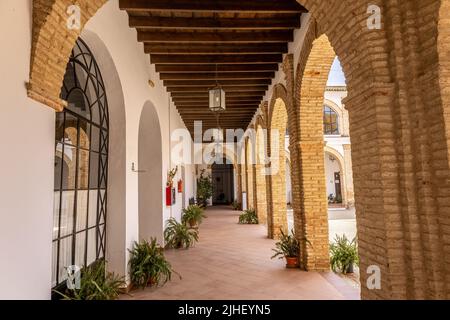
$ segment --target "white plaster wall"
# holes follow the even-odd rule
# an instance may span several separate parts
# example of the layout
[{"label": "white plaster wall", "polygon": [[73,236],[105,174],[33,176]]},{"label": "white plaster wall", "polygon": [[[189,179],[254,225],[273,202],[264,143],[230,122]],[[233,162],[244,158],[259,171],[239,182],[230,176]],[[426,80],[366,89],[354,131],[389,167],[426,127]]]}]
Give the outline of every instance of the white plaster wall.
[{"label": "white plaster wall", "polygon": [[342,100],[347,97],[347,91],[343,91],[339,90],[335,91],[331,90],[326,90],[325,93],[324,98],[333,102],[339,106],[342,107]]},{"label": "white plaster wall", "polygon": [[[139,124],[142,109],[146,101],[150,101],[155,106],[160,123],[162,140],[162,164],[163,179],[161,183],[164,191],[165,187],[167,172],[174,166],[169,163],[170,158],[171,144],[170,133],[175,129],[185,127],[174,105],[169,101],[169,97],[152,64],[151,66],[149,55],[144,54],[143,44],[138,42],[136,30],[129,27],[128,22],[128,15],[123,11],[119,10],[118,0],[111,0],[104,5],[88,23],[85,28],[90,31],[95,33],[102,39],[115,63],[122,85],[125,103],[126,119],[126,137],[127,142],[126,155],[127,172],[126,177],[126,244],[129,248],[134,241],[138,239],[138,175],[131,171],[131,166],[133,162],[137,164],[138,168],[147,165],[138,163],[138,146]],[[172,216],[181,219],[182,194],[177,192],[176,204],[171,207],[165,207],[165,194],[162,198],[164,214],[163,222]],[[186,197],[191,197],[193,193],[191,180],[186,182]],[[147,83],[150,79],[156,84],[152,89]],[[181,169],[174,180],[176,181],[181,178]],[[192,172],[191,166],[186,166],[186,172]]]},{"label": "white plaster wall", "polygon": [[350,144],[350,139],[349,137],[333,136],[325,136],[324,140],[325,140],[327,146],[328,146],[336,150],[337,151],[344,157],[344,152],[343,145],[346,144]]},{"label": "white plaster wall", "polygon": [[0,55],[0,198],[0,299],[46,299],[50,298],[51,274],[51,252],[53,211],[54,141],[55,114],[51,109],[27,98],[25,84],[28,80],[31,43],[31,0],[0,0],[0,40],[3,46]]}]

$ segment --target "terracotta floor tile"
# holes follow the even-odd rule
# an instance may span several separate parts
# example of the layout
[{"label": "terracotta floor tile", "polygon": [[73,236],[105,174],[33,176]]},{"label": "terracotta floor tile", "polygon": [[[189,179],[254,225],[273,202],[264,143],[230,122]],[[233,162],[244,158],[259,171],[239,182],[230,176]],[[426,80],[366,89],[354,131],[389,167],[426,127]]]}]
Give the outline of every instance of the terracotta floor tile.
[{"label": "terracotta floor tile", "polygon": [[176,275],[171,282],[160,288],[149,288],[132,292],[132,296],[123,295],[121,299],[154,300],[177,299],[194,300],[244,300],[306,299],[310,300],[317,299],[359,299],[359,290],[353,287],[332,273],[305,272],[300,270],[286,270],[284,260],[270,260],[275,241],[266,238],[266,227],[261,225],[237,225],[238,213],[223,207],[215,207],[207,210],[207,216],[200,228],[200,240],[195,247],[188,250],[166,250],[166,256],[176,271],[182,275],[182,281]]}]

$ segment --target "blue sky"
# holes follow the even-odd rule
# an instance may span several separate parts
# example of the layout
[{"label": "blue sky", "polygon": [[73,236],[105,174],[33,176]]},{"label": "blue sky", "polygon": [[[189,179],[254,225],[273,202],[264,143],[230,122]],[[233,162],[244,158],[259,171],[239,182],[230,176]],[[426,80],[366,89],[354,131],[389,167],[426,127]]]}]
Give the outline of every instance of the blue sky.
[{"label": "blue sky", "polygon": [[330,86],[341,86],[346,85],[345,80],[345,78],[340,62],[337,57],[336,57],[335,61],[334,61],[330,71],[329,77],[327,85]]}]

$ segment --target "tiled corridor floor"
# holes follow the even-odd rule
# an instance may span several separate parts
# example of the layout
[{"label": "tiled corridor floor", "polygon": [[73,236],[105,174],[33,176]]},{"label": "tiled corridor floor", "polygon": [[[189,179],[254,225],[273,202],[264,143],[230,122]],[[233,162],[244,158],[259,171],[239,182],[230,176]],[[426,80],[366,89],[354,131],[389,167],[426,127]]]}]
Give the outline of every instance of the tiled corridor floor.
[{"label": "tiled corridor floor", "polygon": [[270,260],[275,241],[267,239],[265,226],[259,225],[237,225],[239,212],[232,211],[225,207],[214,207],[206,211],[207,216],[200,228],[200,240],[195,247],[188,250],[167,250],[166,255],[176,271],[182,275],[181,280],[176,276],[163,287],[132,291],[129,296],[125,295],[121,299],[172,299],[194,300],[203,299],[208,300],[221,299],[228,300],[235,299],[262,300],[287,299],[359,299],[359,291],[337,276],[331,273],[304,272],[298,269],[292,270],[285,269],[283,260]]}]

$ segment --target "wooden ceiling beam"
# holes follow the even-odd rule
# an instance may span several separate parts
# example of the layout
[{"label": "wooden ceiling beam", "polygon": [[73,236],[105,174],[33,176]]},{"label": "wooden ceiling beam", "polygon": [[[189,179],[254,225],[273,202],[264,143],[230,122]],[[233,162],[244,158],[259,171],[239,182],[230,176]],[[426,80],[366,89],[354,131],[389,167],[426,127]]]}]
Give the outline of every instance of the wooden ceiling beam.
[{"label": "wooden ceiling beam", "polygon": [[[237,114],[227,117],[221,117],[219,121],[219,125],[227,123],[227,121],[233,121],[235,122],[236,120],[240,121],[243,119],[248,118],[252,118],[255,110],[252,111],[254,112],[238,113]],[[194,120],[198,121],[211,122],[216,124],[217,126],[217,121],[215,117],[210,117],[202,115],[194,114],[192,114],[180,113],[181,117],[186,120]]]},{"label": "wooden ceiling beam", "polygon": [[[178,102],[174,104],[178,107],[176,108],[185,109],[191,109],[208,110],[209,112],[209,104],[207,103],[200,103],[186,102],[180,103],[182,102]],[[231,112],[235,110],[239,110],[241,108],[255,107],[259,106],[259,102],[242,102],[244,103],[228,104],[227,105],[227,111]]]},{"label": "wooden ceiling beam", "polygon": [[273,63],[281,63],[283,60],[283,54],[258,54],[250,55],[252,54],[244,55],[174,55],[152,54],[150,57],[152,64],[196,64],[194,65],[203,64],[250,64]]},{"label": "wooden ceiling beam", "polygon": [[275,74],[274,72],[251,72],[245,73],[243,72],[233,73],[228,73],[178,73],[180,74],[172,73],[160,73],[160,79],[163,80],[218,80],[220,83],[220,80],[230,80],[253,79],[270,79],[274,78]]},{"label": "wooden ceiling beam", "polygon": [[[223,86],[223,89],[227,92],[234,92],[261,91],[265,91],[269,88],[266,86]],[[167,87],[167,91],[170,92],[207,92],[211,88],[206,86],[203,87],[199,86],[197,87]]]},{"label": "wooden ceiling beam", "polygon": [[150,1],[146,0],[119,0],[119,8],[123,10],[141,12],[161,11],[172,12],[215,12],[238,13],[248,12],[249,13],[304,13],[308,11],[296,1],[289,1],[259,0],[255,1],[245,0],[238,1],[234,0],[217,0],[213,1],[195,0],[173,0],[169,1],[165,0],[154,0]]},{"label": "wooden ceiling beam", "polygon": [[[209,115],[204,115],[184,113],[179,113],[181,114],[183,118],[188,119],[209,120],[216,120],[215,116],[214,115],[208,116]],[[230,115],[226,117],[224,116],[220,118],[219,123],[220,123],[227,120],[236,118],[249,117],[253,116],[255,110],[254,109],[249,112],[238,113]]]},{"label": "wooden ceiling beam", "polygon": [[242,64],[234,65],[236,64],[204,65],[185,65],[181,64],[175,65],[158,64],[155,66],[156,72],[161,73],[215,73],[217,67],[217,72],[221,73],[238,72],[273,72],[279,70],[279,64],[275,63],[271,63],[269,64]]},{"label": "wooden ceiling beam", "polygon": [[[250,116],[249,118],[244,118],[246,119],[241,121],[243,122],[237,120],[233,120],[226,123],[225,122],[220,124],[221,128],[224,129],[243,129],[245,130],[251,120]],[[217,125],[215,122],[211,121],[212,122],[203,122],[202,125],[203,132],[210,129],[217,129]],[[191,126],[193,131],[194,122],[199,120],[193,119],[186,119],[184,121],[187,126]]]},{"label": "wooden ceiling beam", "polygon": [[[214,114],[207,108],[197,109],[181,108],[177,108],[180,114],[185,114],[198,115],[214,117],[215,119],[215,114]],[[251,107],[238,109],[238,108],[230,110],[228,110],[221,114],[220,119],[223,117],[227,118],[226,117],[230,115],[233,115],[245,113],[254,113],[255,107],[253,106]]]},{"label": "wooden ceiling beam", "polygon": [[272,18],[259,19],[253,18],[194,18],[179,17],[141,16],[135,16],[131,15],[129,18],[129,23],[130,27],[145,29],[157,28],[160,29],[212,29],[259,30],[272,30],[295,29],[301,27],[300,16],[299,14],[288,16],[280,16]]},{"label": "wooden ceiling beam", "polygon": [[[211,80],[166,80],[163,82],[164,86],[172,87],[179,86],[208,86],[213,87],[218,83],[213,79]],[[265,85],[270,85],[273,81],[270,79],[248,79],[244,80],[221,80],[219,85],[226,86],[224,85],[242,86]]]},{"label": "wooden ceiling beam", "polygon": [[[209,103],[210,102],[207,101],[203,102],[173,102],[179,107],[196,107],[208,109],[209,107]],[[227,101],[226,105],[228,109],[229,108],[234,108],[244,106],[252,106],[259,105],[259,102],[252,101],[248,102],[243,101],[243,102],[238,101],[234,102]]]},{"label": "wooden ceiling beam", "polygon": [[216,43],[220,43],[224,42],[231,43],[271,43],[282,42],[284,43],[293,41],[293,31],[283,31],[275,30],[277,31],[237,32],[223,32],[219,31],[213,32],[180,32],[158,31],[138,31],[138,41],[148,43],[155,42],[162,43],[203,43],[207,42]]},{"label": "wooden ceiling beam", "polygon": [[144,50],[146,54],[182,54],[186,55],[197,54],[207,54],[211,55],[220,54],[234,55],[257,54],[283,54],[288,52],[288,47],[287,43],[247,44],[189,44],[167,43],[144,43]]},{"label": "wooden ceiling beam", "polygon": [[[238,97],[263,96],[265,95],[265,91],[249,91],[247,92],[228,92],[226,95],[226,100],[230,97]],[[176,98],[181,97],[208,97],[208,93],[206,92],[173,92],[175,93],[171,93],[171,96]]]},{"label": "wooden ceiling beam", "polygon": [[[208,105],[203,105],[205,104],[199,105],[200,104],[194,105],[184,105],[176,104],[177,109],[185,111],[194,111],[205,112],[207,113],[211,112]],[[232,105],[227,105],[227,109],[226,113],[230,112],[231,113],[235,112],[236,111],[249,109],[254,109],[258,107],[258,104],[253,103],[253,104]]]},{"label": "wooden ceiling beam", "polygon": [[[259,104],[263,98],[264,97],[260,96],[258,97],[227,97],[226,100],[227,104],[232,103],[254,103]],[[172,101],[175,103],[208,103],[210,99],[206,96],[204,97],[189,97],[185,98],[181,97],[172,97]]]}]

